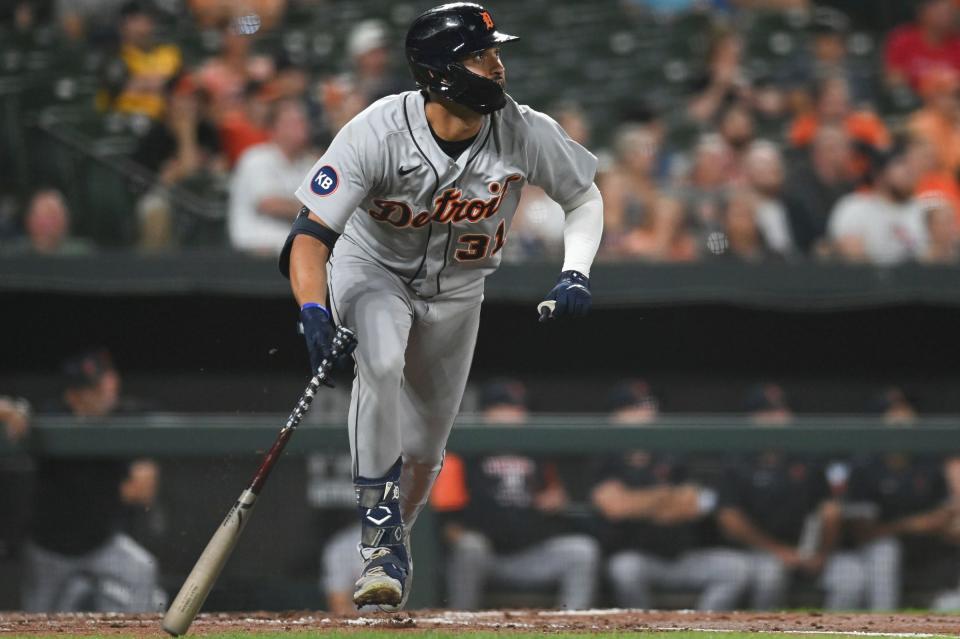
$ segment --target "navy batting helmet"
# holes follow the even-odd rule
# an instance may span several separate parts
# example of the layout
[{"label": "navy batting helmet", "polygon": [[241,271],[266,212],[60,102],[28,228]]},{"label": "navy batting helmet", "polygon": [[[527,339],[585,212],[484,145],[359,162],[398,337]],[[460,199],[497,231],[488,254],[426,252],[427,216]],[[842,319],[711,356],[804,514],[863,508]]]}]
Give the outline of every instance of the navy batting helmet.
[{"label": "navy batting helmet", "polygon": [[406,56],[415,80],[421,89],[429,90],[482,114],[492,113],[505,105],[504,89],[496,82],[469,71],[461,61],[470,55],[519,38],[498,32],[489,13],[480,5],[466,1],[442,5],[428,10],[414,20],[406,36]]}]

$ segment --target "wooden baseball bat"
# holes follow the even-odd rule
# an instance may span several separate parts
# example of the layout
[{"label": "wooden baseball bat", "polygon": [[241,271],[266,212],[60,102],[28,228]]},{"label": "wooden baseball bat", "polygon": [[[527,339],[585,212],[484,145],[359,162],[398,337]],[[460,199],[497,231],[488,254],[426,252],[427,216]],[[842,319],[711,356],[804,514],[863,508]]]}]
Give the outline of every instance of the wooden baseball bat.
[{"label": "wooden baseball bat", "polygon": [[322,362],[316,375],[312,378],[271,448],[265,456],[249,485],[241,494],[209,541],[162,620],[162,629],[175,637],[185,634],[200,610],[235,546],[251,515],[259,493],[292,434],[308,410],[319,387],[327,381],[335,363],[341,356],[348,355],[356,345],[356,339],[351,330],[339,326],[332,344],[331,355]]}]

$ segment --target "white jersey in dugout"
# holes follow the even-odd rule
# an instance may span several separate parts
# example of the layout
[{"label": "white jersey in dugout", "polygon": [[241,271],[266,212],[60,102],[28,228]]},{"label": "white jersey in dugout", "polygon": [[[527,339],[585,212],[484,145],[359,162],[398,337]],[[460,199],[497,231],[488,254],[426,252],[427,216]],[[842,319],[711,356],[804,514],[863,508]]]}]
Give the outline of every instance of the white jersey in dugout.
[{"label": "white jersey in dugout", "polygon": [[555,120],[508,97],[504,108],[486,116],[473,144],[455,160],[438,147],[425,117],[425,97],[416,90],[378,100],[343,127],[296,192],[296,197],[334,231],[343,234],[334,251],[359,251],[401,277],[422,299],[482,287],[483,278],[497,268],[524,183],[534,184],[562,206],[576,200],[593,184],[597,163],[596,156],[569,138]]}]

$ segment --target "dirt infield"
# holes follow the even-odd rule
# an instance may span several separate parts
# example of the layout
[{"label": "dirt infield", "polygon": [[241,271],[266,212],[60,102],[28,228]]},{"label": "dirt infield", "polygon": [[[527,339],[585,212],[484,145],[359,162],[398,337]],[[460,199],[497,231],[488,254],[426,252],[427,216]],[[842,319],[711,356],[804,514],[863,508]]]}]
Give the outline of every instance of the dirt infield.
[{"label": "dirt infield", "polygon": [[[191,627],[191,636],[227,632],[273,632],[285,630],[366,629],[394,630],[414,634],[421,630],[474,631],[583,632],[687,630],[836,632],[845,633],[904,633],[912,636],[933,635],[960,636],[960,616],[915,614],[731,613],[666,612],[625,610],[557,611],[518,610],[469,613],[427,610],[400,613],[332,617],[320,612],[298,611],[279,613],[215,613],[201,615]],[[79,635],[123,635],[141,637],[167,636],[159,629],[160,615],[80,614],[52,615],[30,615],[19,613],[0,613],[0,635],[62,634]]]}]

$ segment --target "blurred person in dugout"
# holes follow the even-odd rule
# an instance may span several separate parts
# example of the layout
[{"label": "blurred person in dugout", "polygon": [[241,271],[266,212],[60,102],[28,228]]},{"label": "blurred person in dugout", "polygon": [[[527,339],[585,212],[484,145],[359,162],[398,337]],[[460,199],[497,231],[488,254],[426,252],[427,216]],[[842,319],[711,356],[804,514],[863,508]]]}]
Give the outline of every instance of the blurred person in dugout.
[{"label": "blurred person in dugout", "polygon": [[158,119],[163,116],[166,108],[165,88],[178,74],[182,67],[182,56],[179,47],[173,44],[155,42],[155,22],[151,7],[146,2],[131,0],[122,7],[120,13],[120,45],[115,57],[107,62],[103,74],[103,87],[97,98],[98,108],[130,115]]},{"label": "blurred person in dugout", "polygon": [[613,424],[647,424],[655,421],[659,414],[659,402],[646,381],[642,379],[630,379],[619,382],[611,391],[607,403],[609,419]]},{"label": "blurred person in dugout", "polygon": [[944,478],[947,487],[948,497],[945,503],[946,516],[942,517],[943,524],[938,533],[952,545],[952,554],[954,569],[954,578],[949,589],[939,593],[932,603],[932,608],[939,611],[960,611],[960,454],[954,454],[946,460],[943,465]]},{"label": "blurred person in dugout", "polygon": [[320,559],[320,587],[325,597],[328,610],[334,614],[347,614],[357,611],[352,599],[355,582],[362,570],[362,560],[357,550],[361,534],[360,525],[356,521],[355,491],[353,486],[352,461],[350,453],[313,453],[307,459],[308,477],[308,502],[315,509],[318,533],[324,541]]},{"label": "blurred person in dugout", "polygon": [[[703,528],[713,515],[717,502],[717,492],[689,481],[681,459],[637,449],[605,458],[596,465],[591,499],[601,518],[599,529],[602,546],[611,554],[606,566],[618,607],[652,609],[654,589],[691,590],[698,592],[697,610],[729,610],[736,607],[750,583],[749,563],[743,554],[728,548],[704,548]],[[622,383],[612,394],[611,421],[621,424],[646,423],[656,412],[656,401],[642,379]]]},{"label": "blurred person in dugout", "polygon": [[[144,459],[131,461],[106,458],[63,458],[39,457],[36,461],[36,488],[34,512],[24,556],[23,609],[29,612],[115,611],[120,612],[157,611],[164,603],[164,595],[158,586],[156,559],[121,528],[132,511],[149,509],[157,498],[158,468],[153,461]],[[83,422],[101,419],[116,413],[119,406],[120,378],[108,354],[101,349],[73,357],[64,363],[65,387],[59,403],[60,410],[76,419],[75,428],[83,428]]]},{"label": "blurred person in dugout", "polygon": [[296,99],[286,99],[275,102],[270,113],[269,126],[271,137],[269,141],[249,148],[240,158],[231,180],[228,215],[228,227],[231,243],[234,248],[259,254],[279,253],[288,234],[290,224],[303,206],[292,194],[315,160],[315,155],[310,148],[310,127],[304,104]]},{"label": "blurred person in dugout", "polygon": [[[431,496],[431,504],[440,517],[442,534],[447,550],[447,604],[452,609],[473,610],[481,607],[487,585],[524,589],[557,588],[557,607],[569,609],[587,609],[594,600],[600,556],[600,547],[593,537],[580,533],[569,532],[569,521],[562,515],[569,501],[554,463],[520,454],[505,452],[477,457],[462,457],[448,452]],[[521,429],[527,413],[520,382],[503,380],[494,383],[481,391],[484,419],[489,423],[512,424]]]},{"label": "blurred person in dugout", "polygon": [[826,592],[824,607],[834,610],[855,608],[862,585],[859,571],[852,561],[834,552],[841,529],[840,507],[832,498],[824,471],[818,464],[800,459],[791,459],[781,452],[767,451],[728,466],[720,491],[717,521],[721,532],[727,540],[740,548],[749,564],[750,606],[759,610],[781,608],[786,605],[789,586],[794,577],[807,576]]},{"label": "blurred person in dugout", "polygon": [[[954,455],[945,460],[898,453],[862,456],[854,462],[844,493],[843,511],[847,532],[845,554],[858,565],[862,576],[862,586],[856,606],[876,610],[892,610],[900,607],[904,583],[901,567],[906,564],[923,568],[915,573],[922,576],[924,587],[956,588],[960,570],[960,456]],[[900,388],[891,387],[880,392],[873,404],[888,425],[908,428],[917,419],[916,409]],[[936,599],[934,607],[946,608],[950,595],[949,590]]]},{"label": "blurred person in dugout", "polygon": [[[25,516],[28,510],[29,491],[26,487],[32,475],[33,468],[26,453],[0,455],[0,512],[4,513],[0,520],[0,561],[17,555],[22,544],[25,521]],[[27,400],[20,397],[0,396],[0,441],[5,440],[13,445],[23,441],[29,433],[31,414],[31,406]]]}]

